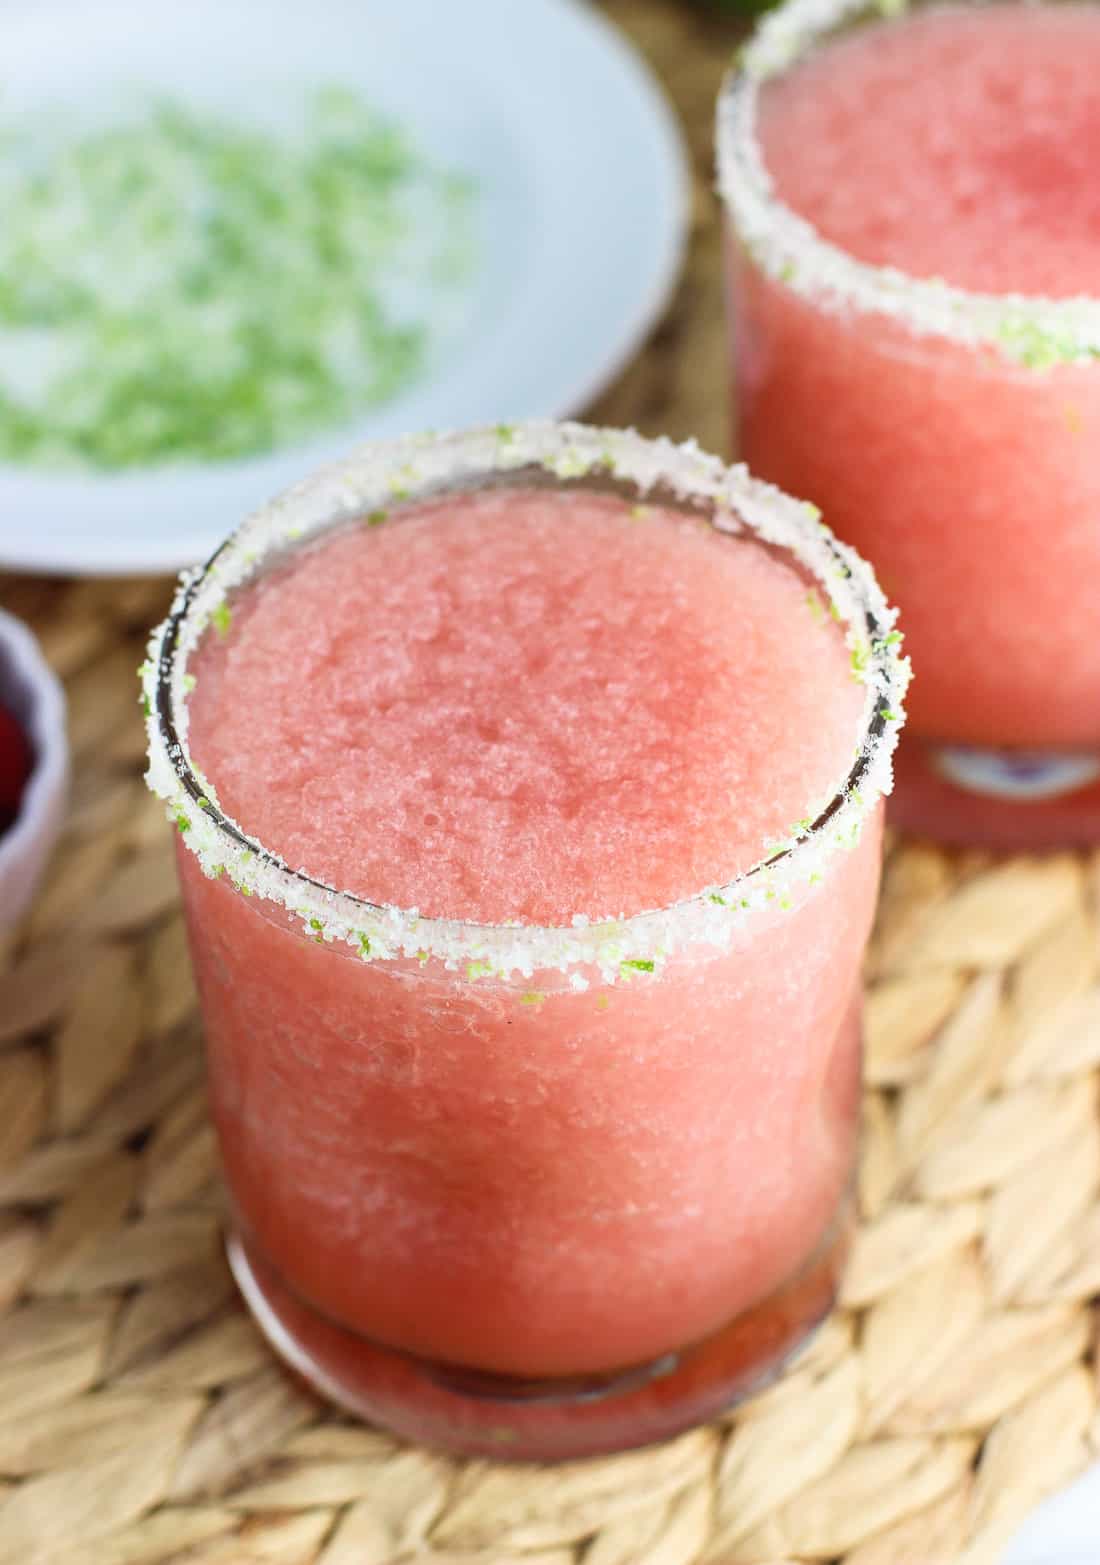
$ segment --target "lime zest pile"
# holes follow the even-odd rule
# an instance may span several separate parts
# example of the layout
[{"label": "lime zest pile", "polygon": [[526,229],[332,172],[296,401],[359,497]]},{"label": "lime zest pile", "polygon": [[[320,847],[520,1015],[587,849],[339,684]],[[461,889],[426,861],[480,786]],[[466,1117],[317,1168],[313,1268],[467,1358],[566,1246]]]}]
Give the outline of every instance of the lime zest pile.
[{"label": "lime zest pile", "polygon": [[475,268],[475,189],[469,177],[431,164],[404,131],[347,88],[317,89],[280,133],[169,102],[150,103],[112,126],[77,131],[45,120],[0,127],[0,461],[56,468],[113,470],[173,462],[230,460],[253,456],[350,423],[367,409],[391,399],[424,372],[440,339],[460,317]]}]

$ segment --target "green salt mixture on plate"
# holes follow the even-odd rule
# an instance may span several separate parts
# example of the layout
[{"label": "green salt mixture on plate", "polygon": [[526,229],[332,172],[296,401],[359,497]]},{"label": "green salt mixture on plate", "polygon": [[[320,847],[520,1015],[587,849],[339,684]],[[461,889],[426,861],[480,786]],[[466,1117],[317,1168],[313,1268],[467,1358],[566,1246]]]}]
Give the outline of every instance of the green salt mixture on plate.
[{"label": "green salt mixture on plate", "polygon": [[433,164],[402,129],[348,89],[327,87],[312,95],[294,127],[282,134],[169,102],[151,104],[119,124],[77,133],[47,123],[0,126],[0,462],[55,468],[115,470],[162,463],[242,459],[335,428],[396,395],[428,368],[433,352],[462,316],[474,274],[476,191],[468,176]]}]

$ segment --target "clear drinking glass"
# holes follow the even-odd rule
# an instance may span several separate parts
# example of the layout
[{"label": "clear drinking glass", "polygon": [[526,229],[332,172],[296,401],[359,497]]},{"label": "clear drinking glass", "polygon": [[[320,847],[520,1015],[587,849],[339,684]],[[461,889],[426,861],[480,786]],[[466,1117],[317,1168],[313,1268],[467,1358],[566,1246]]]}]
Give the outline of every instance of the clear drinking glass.
[{"label": "clear drinking glass", "polygon": [[[917,675],[891,810],[900,825],[951,840],[1021,848],[1100,841],[1100,296],[1059,300],[977,293],[861,261],[824,237],[777,196],[759,137],[760,105],[773,84],[835,37],[895,12],[874,0],[791,0],[763,20],[721,94],[717,128],[721,189],[728,216],[728,290],[736,416],[735,447],[758,475],[820,503],[835,530],[871,559],[886,591],[897,604]],[[869,116],[889,114],[885,101],[864,107]]]},{"label": "clear drinking glass", "polygon": [[[248,522],[182,588],[145,665],[151,781],[179,826],[178,865],[206,1033],[211,1100],[233,1214],[229,1256],[244,1296],[275,1350],[328,1398],[414,1439],[460,1451],[550,1460],[655,1441],[715,1413],[767,1377],[832,1307],[848,1240],[859,1100],[860,966],[878,887],[882,806],[907,675],[887,607],[868,569],[800,504],[690,448],[577,426],[543,425],[371,447],[341,469],[318,475]],[[348,521],[402,501],[490,484],[583,486],[675,507],[787,557],[844,625],[865,692],[854,762],[827,804],[747,874],[676,905],[596,924],[579,914],[559,927],[469,924],[366,903],[289,868],[221,812],[188,753],[189,662],[241,584]]]}]

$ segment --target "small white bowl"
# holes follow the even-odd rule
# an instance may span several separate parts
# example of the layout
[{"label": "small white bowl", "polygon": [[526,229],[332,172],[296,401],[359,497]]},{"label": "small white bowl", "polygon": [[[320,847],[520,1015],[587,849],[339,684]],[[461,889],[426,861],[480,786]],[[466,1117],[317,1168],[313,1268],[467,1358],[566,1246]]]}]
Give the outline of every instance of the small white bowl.
[{"label": "small white bowl", "polygon": [[29,737],[33,756],[32,769],[14,823],[0,835],[0,932],[14,925],[27,909],[61,828],[68,794],[69,764],[65,701],[61,685],[46,662],[32,634],[22,622],[0,610],[0,704],[10,709]]}]

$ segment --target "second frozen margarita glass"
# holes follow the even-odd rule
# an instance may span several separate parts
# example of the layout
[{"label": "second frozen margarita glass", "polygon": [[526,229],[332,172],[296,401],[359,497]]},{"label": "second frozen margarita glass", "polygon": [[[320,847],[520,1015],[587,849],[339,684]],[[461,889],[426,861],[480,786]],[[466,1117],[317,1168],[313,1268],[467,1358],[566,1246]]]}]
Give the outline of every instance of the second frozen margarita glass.
[{"label": "second frozen margarita glass", "polygon": [[761,22],[720,100],[718,133],[721,186],[729,217],[729,271],[739,451],[758,474],[820,503],[835,530],[869,557],[898,608],[916,673],[894,804],[900,824],[954,840],[1024,848],[1100,840],[1100,221],[1094,155],[1100,140],[1100,6],[1089,4],[878,5],[865,0],[791,0]]}]

